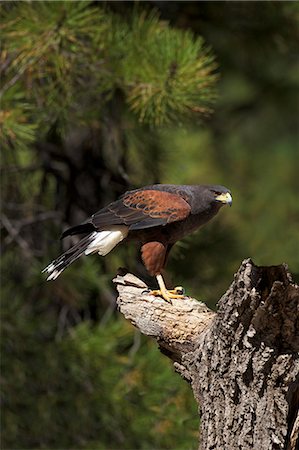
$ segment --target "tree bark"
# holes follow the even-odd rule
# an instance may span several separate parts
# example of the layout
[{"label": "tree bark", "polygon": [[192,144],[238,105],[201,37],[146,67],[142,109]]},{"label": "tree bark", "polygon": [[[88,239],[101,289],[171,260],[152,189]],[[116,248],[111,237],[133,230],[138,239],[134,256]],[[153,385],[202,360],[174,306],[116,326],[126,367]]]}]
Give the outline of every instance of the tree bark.
[{"label": "tree bark", "polygon": [[219,301],[217,313],[212,311],[203,303],[191,298],[173,300],[172,305],[145,292],[147,286],[133,275],[118,276],[115,280],[119,294],[117,302],[120,312],[145,334],[156,339],[162,352],[173,360],[175,369],[190,383],[201,414],[200,449],[205,450],[275,450],[295,450],[299,448],[299,313],[299,287],[293,281],[285,265],[265,267],[256,267],[250,259],[243,261],[228,290]]}]

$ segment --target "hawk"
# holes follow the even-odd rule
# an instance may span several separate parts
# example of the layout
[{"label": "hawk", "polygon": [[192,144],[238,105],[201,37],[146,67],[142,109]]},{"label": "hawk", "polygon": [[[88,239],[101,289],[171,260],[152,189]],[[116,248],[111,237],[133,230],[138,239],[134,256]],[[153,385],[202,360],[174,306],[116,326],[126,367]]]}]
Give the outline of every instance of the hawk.
[{"label": "hawk", "polygon": [[127,192],[116,201],[111,203],[91,216],[88,220],[63,232],[62,238],[71,235],[83,235],[80,241],[63,254],[48,265],[43,271],[48,274],[47,280],[54,280],[71,264],[81,256],[97,253],[102,256],[106,255],[122,241],[138,241],[141,245],[141,254],[143,262],[148,272],[157,279],[159,290],[151,291],[152,295],[161,296],[167,301],[171,302],[171,298],[184,298],[181,286],[169,291],[166,287],[162,275],[162,270],[166,264],[167,258],[172,247],[176,242],[206,223],[216,215],[221,207],[227,204],[231,206],[232,198],[230,190],[223,186],[217,185],[184,185],[156,184]]}]

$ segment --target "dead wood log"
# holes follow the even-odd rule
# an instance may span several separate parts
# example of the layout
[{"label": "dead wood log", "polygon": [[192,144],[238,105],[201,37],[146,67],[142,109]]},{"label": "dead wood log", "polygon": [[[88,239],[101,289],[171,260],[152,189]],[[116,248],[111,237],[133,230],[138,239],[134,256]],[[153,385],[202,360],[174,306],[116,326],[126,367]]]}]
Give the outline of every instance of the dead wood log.
[{"label": "dead wood log", "polygon": [[199,406],[201,418],[200,445],[201,450],[296,450],[299,446],[299,298],[299,287],[293,281],[285,265],[265,267],[256,267],[249,258],[243,262],[228,290],[219,301],[217,313],[213,312],[203,303],[188,297],[182,300],[173,300],[173,305],[143,292],[148,287],[134,275],[117,276],[115,281],[119,293],[118,302],[119,311],[143,333],[156,339],[162,352],[173,360],[175,369],[190,383]]}]

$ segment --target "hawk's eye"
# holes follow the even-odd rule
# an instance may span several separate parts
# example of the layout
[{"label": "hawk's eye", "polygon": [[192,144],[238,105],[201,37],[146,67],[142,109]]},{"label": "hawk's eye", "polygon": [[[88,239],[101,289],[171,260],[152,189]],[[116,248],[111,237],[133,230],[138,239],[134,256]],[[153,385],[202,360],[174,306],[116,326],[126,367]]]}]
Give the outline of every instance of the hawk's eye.
[{"label": "hawk's eye", "polygon": [[215,196],[221,195],[222,193],[218,191],[214,191]]}]

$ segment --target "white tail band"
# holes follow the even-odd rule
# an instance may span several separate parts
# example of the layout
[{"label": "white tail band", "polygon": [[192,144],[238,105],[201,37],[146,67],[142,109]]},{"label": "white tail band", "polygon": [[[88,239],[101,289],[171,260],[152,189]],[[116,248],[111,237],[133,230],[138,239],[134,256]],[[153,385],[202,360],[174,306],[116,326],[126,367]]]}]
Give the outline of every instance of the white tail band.
[{"label": "white tail band", "polygon": [[92,253],[98,252],[101,256],[105,256],[119,243],[125,238],[127,237],[128,233],[128,227],[124,225],[120,225],[118,226],[112,226],[108,229],[97,232],[92,233],[90,237],[91,240],[87,247],[85,251],[85,255],[88,255]]}]

